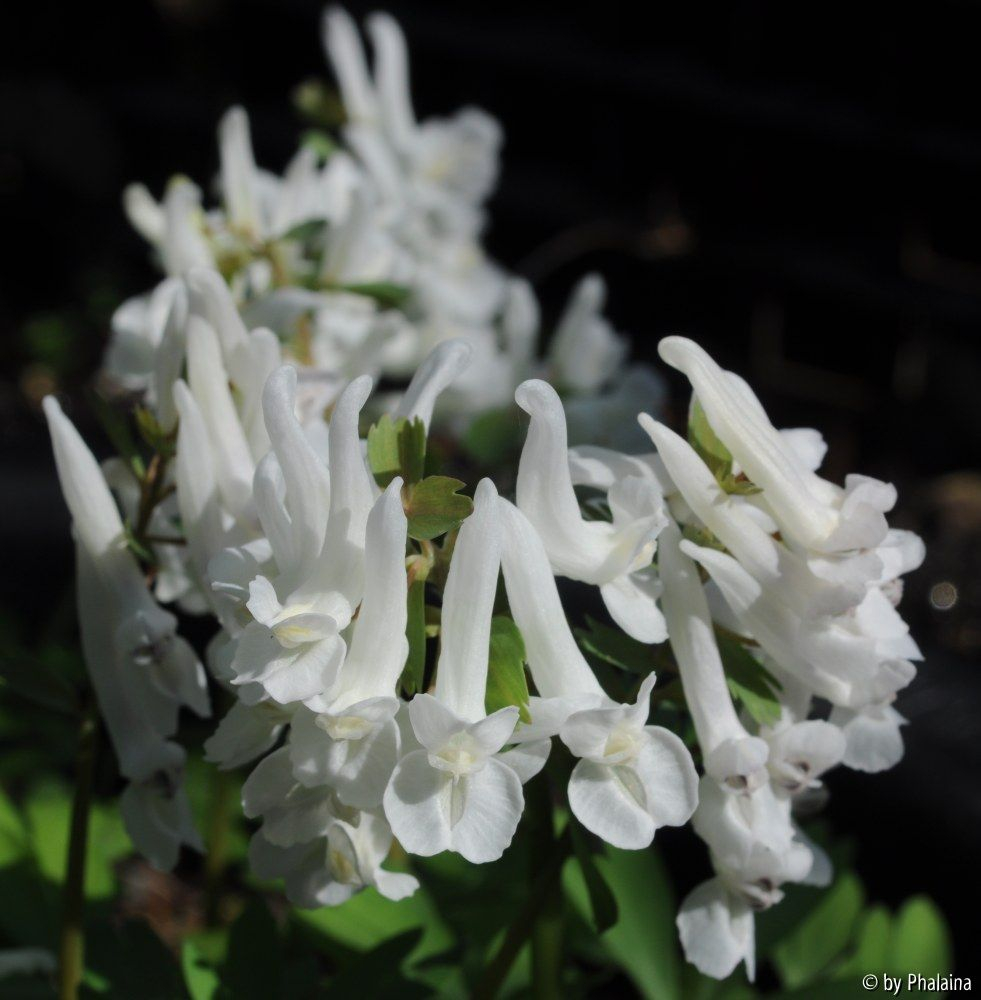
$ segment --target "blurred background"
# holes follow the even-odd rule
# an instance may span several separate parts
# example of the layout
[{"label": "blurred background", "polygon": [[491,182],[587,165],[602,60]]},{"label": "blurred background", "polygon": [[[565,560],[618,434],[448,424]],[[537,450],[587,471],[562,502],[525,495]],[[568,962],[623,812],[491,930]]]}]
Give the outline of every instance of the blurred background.
[{"label": "blurred background", "polygon": [[[828,476],[858,471],[895,482],[901,495],[893,523],[922,533],[928,544],[927,564],[908,581],[903,610],[927,658],[919,676],[897,705],[908,719],[906,760],[884,776],[835,771],[826,815],[833,832],[851,837],[870,899],[893,905],[915,892],[932,895],[952,922],[959,972],[977,974],[974,871],[981,828],[981,472],[981,240],[981,127],[974,5],[956,0],[878,9],[877,5],[792,5],[743,0],[722,5],[653,4],[641,23],[635,4],[563,5],[557,12],[502,0],[494,4],[405,2],[391,8],[409,36],[416,110],[423,116],[477,103],[501,120],[506,136],[501,183],[490,207],[489,251],[535,284],[547,316],[554,319],[578,275],[598,269],[610,285],[608,316],[631,337],[635,357],[656,362],[656,342],[669,332],[688,334],[753,383],[779,426],[818,426],[829,440]],[[0,634],[8,656],[71,618],[72,546],[37,403],[47,390],[80,391],[97,367],[113,308],[158,280],[144,244],[123,218],[119,195],[125,183],[141,179],[157,194],[177,171],[204,183],[217,169],[215,122],[232,102],[248,107],[259,164],[279,172],[291,156],[300,125],[289,96],[301,79],[326,76],[319,38],[320,0],[165,0],[77,5],[33,0],[21,25],[0,32],[0,230],[4,245],[0,300],[0,552]],[[77,407],[88,440],[107,445]],[[688,395],[673,381],[678,413]],[[347,4],[360,17],[375,5]]]}]

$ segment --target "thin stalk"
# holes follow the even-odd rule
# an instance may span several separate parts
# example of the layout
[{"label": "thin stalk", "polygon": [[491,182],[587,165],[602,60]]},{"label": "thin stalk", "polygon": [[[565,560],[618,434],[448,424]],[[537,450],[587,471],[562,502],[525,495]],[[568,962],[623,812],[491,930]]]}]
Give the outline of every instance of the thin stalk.
[{"label": "thin stalk", "polygon": [[[473,994],[475,1000],[492,1000],[498,993],[521,950],[532,936],[541,915],[551,906],[561,906],[560,891],[560,877],[563,865],[571,852],[571,838],[568,827],[558,840],[553,840],[549,854],[543,858],[536,850],[534,860],[538,865],[538,872],[524,905],[509,927],[501,944],[485,971]],[[561,936],[559,936],[558,956],[561,962]],[[555,937],[552,941],[552,956],[555,954]],[[561,996],[556,991],[545,996]],[[548,819],[551,823],[551,810]]]},{"label": "thin stalk", "polygon": [[76,1000],[84,968],[84,890],[89,822],[98,738],[98,721],[94,711],[88,709],[83,715],[79,731],[75,784],[63,900],[62,922],[60,935],[58,977],[58,1000]]},{"label": "thin stalk", "polygon": [[209,926],[216,926],[220,921],[221,892],[227,861],[229,841],[229,826],[231,822],[232,786],[229,773],[216,768],[212,773],[211,802],[208,820],[207,847],[205,858],[205,917]]},{"label": "thin stalk", "polygon": [[[531,938],[533,995],[538,1000],[561,1000],[560,980],[562,967],[564,903],[558,884],[546,895],[533,924]],[[529,788],[532,808],[535,814],[536,826],[532,857],[533,872],[541,863],[541,859],[560,854],[556,837],[550,781],[546,780],[549,775],[542,775],[541,780]]]}]

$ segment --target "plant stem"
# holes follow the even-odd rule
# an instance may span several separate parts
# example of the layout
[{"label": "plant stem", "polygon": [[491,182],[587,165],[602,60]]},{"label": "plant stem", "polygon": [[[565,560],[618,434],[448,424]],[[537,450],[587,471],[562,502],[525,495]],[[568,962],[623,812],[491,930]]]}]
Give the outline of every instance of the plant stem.
[{"label": "plant stem", "polygon": [[[485,971],[473,994],[474,1000],[491,1000],[496,996],[523,947],[537,930],[538,919],[551,908],[561,913],[562,904],[559,881],[564,862],[571,852],[571,839],[568,827],[557,840],[552,838],[551,826],[548,826],[550,845],[548,854],[543,856],[535,849],[532,862],[538,865],[538,873],[523,907],[509,927],[501,944]],[[561,967],[561,920],[557,929],[554,923],[548,924],[548,932],[542,927],[543,943],[549,938],[549,946],[544,953],[539,946],[539,957],[552,979],[552,991],[534,996],[560,997],[558,974]],[[552,822],[551,807],[549,803],[548,822]],[[535,988],[540,988],[536,970]],[[532,940],[534,952],[536,942]]]},{"label": "plant stem", "polygon": [[564,917],[563,900],[557,886],[547,895],[533,927],[532,936],[532,972],[533,996],[538,1000],[562,1000],[561,979],[563,948],[562,942]]},{"label": "plant stem", "polygon": [[98,737],[98,722],[96,713],[90,709],[83,713],[79,731],[76,777],[68,850],[66,880],[64,886],[62,921],[60,937],[58,975],[58,1000],[76,1000],[84,968],[84,891],[89,821]]},{"label": "plant stem", "polygon": [[212,794],[208,822],[207,849],[205,857],[205,918],[208,926],[216,926],[220,921],[221,888],[227,861],[229,824],[231,820],[232,786],[229,774],[216,768],[212,774]]}]

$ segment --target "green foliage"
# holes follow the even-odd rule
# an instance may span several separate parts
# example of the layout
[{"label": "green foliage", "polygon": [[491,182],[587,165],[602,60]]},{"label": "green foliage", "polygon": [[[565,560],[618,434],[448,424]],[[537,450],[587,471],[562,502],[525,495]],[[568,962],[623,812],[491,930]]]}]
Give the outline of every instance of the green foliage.
[{"label": "green foliage", "polygon": [[575,857],[578,863],[589,900],[592,926],[598,934],[603,934],[617,923],[619,915],[616,898],[600,871],[595,862],[596,845],[590,842],[590,837],[576,821],[570,821],[570,830]]},{"label": "green foliage", "polygon": [[343,284],[339,286],[340,290],[372,298],[383,308],[400,309],[405,305],[411,293],[410,289],[404,286],[387,282],[374,282],[372,283],[361,283]]},{"label": "green foliage", "polygon": [[726,675],[727,683],[732,696],[759,725],[773,725],[779,720],[781,712],[779,697],[780,683],[736,638],[718,630],[716,636]]},{"label": "green foliage", "polygon": [[153,452],[160,454],[164,458],[171,458],[175,454],[176,446],[176,430],[167,431],[161,426],[154,413],[146,407],[139,406],[135,409],[134,416],[140,435]]},{"label": "green foliage", "polygon": [[693,395],[690,409],[687,435],[689,442],[719,482],[731,476],[733,459],[728,449],[718,437],[710,424],[703,408],[697,397]]},{"label": "green foliage", "polygon": [[[299,242],[306,245],[322,243],[329,223],[324,219],[309,219],[294,225],[277,239],[284,241]],[[316,141],[311,138],[311,144],[316,148]],[[311,137],[316,136],[318,133],[310,133]],[[328,138],[323,133],[319,133],[324,138]]]},{"label": "green foliage", "polygon": [[845,948],[851,939],[864,904],[864,890],[854,875],[846,873],[838,877],[832,886],[821,894],[816,906],[792,933],[779,942],[773,952],[772,959],[784,986],[793,989],[810,984]]},{"label": "green foliage", "polygon": [[[607,848],[606,854],[595,861],[599,873],[612,892],[619,915],[617,923],[598,937],[602,951],[629,975],[641,996],[655,1000],[680,1000],[682,963],[674,923],[677,907],[671,882],[659,853],[655,850],[633,851]],[[567,896],[579,914],[588,920],[592,912],[588,887],[579,864],[571,859],[563,871],[563,883]]]},{"label": "green foliage", "polygon": [[651,646],[637,641],[618,629],[607,626],[586,615],[587,629],[578,628],[574,630],[578,642],[583,651],[594,656],[603,661],[631,673],[646,677],[655,666]]},{"label": "green foliage", "polygon": [[729,494],[746,496],[761,492],[760,488],[747,479],[744,475],[733,475],[733,458],[730,452],[713,430],[697,397],[693,396],[689,414],[688,437],[689,442],[713,474],[720,486]]},{"label": "green foliage", "polygon": [[401,686],[404,693],[409,695],[424,689],[427,648],[425,592],[425,580],[417,579],[410,584],[408,592],[408,613],[406,631],[409,647],[408,656],[401,680]]},{"label": "green foliage", "polygon": [[78,695],[71,683],[61,674],[54,671],[42,661],[30,654],[14,652],[8,649],[6,657],[0,661],[0,677],[3,687],[12,691],[42,708],[71,716],[77,715],[79,706]]},{"label": "green foliage", "polygon": [[491,468],[503,464],[519,451],[524,433],[518,409],[514,406],[505,408],[483,412],[473,419],[464,434],[461,443],[464,451],[472,460],[482,466]]},{"label": "green foliage", "polygon": [[87,395],[87,400],[96,418],[114,449],[115,453],[125,461],[138,480],[142,480],[146,474],[146,466],[133,435],[130,424],[125,415],[95,391],[90,391]]},{"label": "green foliage", "polygon": [[370,428],[367,438],[367,452],[369,464],[376,481],[381,488],[386,488],[395,477],[401,476],[407,485],[416,483],[423,477],[426,457],[426,428],[420,419],[409,422],[405,417],[393,421],[390,415],[386,414]]},{"label": "green foliage", "polygon": [[530,723],[531,717],[528,708],[529,694],[524,666],[526,657],[524,642],[518,627],[510,618],[503,616],[494,616],[491,623],[490,647],[485,706],[488,714],[511,705],[518,706],[521,721]]},{"label": "green foliage", "polygon": [[465,484],[461,481],[447,476],[429,476],[416,483],[403,488],[403,504],[408,520],[408,534],[415,540],[431,540],[446,533],[459,525],[462,520],[469,516],[473,509],[472,499],[458,492]]}]

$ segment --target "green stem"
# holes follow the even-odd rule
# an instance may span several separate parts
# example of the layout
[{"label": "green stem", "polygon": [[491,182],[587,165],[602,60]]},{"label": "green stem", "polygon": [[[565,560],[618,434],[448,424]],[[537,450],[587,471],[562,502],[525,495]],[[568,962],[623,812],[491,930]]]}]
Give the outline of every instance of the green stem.
[{"label": "green stem", "polygon": [[564,913],[562,896],[557,886],[545,899],[532,931],[532,970],[533,996],[538,1000],[562,1000],[561,978],[563,951],[563,933]]},{"label": "green stem", "polygon": [[[560,880],[563,865],[572,850],[570,833],[568,827],[558,839],[554,839],[551,803],[546,793],[546,810],[539,810],[540,836],[533,845],[532,862],[538,871],[523,907],[509,927],[502,942],[474,991],[474,1000],[492,1000],[498,993],[522,948],[531,938],[535,971],[535,997],[560,997],[559,974],[561,967],[561,925],[562,903]],[[537,993],[548,981],[551,992]],[[537,977],[540,962],[542,981]]]},{"label": "green stem", "polygon": [[216,768],[212,773],[211,806],[208,820],[207,849],[205,857],[205,915],[208,926],[216,926],[220,921],[221,894],[228,853],[229,827],[231,821],[232,785],[229,774]]},{"label": "green stem", "polygon": [[94,711],[88,710],[83,715],[79,732],[76,779],[73,801],[59,949],[58,988],[59,1000],[76,1000],[84,968],[84,889],[89,821],[98,737],[98,721]]}]

